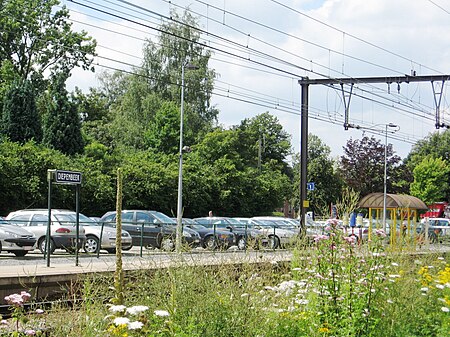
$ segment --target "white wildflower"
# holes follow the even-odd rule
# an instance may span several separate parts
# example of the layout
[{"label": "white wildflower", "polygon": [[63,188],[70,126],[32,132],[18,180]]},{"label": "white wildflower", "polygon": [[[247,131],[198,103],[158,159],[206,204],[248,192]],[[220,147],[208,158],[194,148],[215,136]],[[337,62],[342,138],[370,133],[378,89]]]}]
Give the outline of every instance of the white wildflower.
[{"label": "white wildflower", "polygon": [[124,305],[112,305],[111,307],[110,305],[109,311],[116,313],[118,312],[122,312],[126,310],[126,306]]},{"label": "white wildflower", "polygon": [[113,323],[118,326],[118,325],[122,325],[126,324],[125,325],[129,323],[131,321],[128,318],[124,317],[118,317],[114,319]]},{"label": "white wildflower", "polygon": [[133,321],[135,322],[131,322],[128,324],[128,328],[131,330],[137,330],[142,328],[144,324],[142,322],[138,321]]},{"label": "white wildflower", "polygon": [[134,306],[126,309],[126,312],[131,315],[135,315],[145,311],[149,309],[148,308],[147,306],[137,305],[139,306]]},{"label": "white wildflower", "polygon": [[169,312],[165,310],[155,310],[154,313],[157,316],[162,317],[166,317],[170,316]]}]

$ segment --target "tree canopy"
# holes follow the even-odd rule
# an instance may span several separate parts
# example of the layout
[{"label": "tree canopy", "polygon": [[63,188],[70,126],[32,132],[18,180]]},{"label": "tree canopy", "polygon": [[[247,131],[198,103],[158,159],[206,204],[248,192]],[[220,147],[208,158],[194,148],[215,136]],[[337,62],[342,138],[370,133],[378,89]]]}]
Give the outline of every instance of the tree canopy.
[{"label": "tree canopy", "polygon": [[69,72],[75,67],[79,66],[92,70],[91,65],[96,43],[86,32],[74,32],[71,28],[71,24],[68,20],[69,16],[68,10],[64,7],[55,10],[55,6],[60,4],[58,0],[0,0],[0,63],[8,62],[22,79],[31,79],[35,80],[42,79],[47,69],[52,75],[61,71]]},{"label": "tree canopy", "polygon": [[[355,139],[348,140],[344,150],[344,154],[340,159],[340,164],[339,171],[346,184],[351,188],[359,192],[362,197],[370,193],[383,191],[384,179],[385,145],[373,137],[364,136],[361,140]],[[392,190],[393,183],[391,177],[395,166],[400,162],[401,158],[397,155],[395,155],[391,144],[388,144],[386,151],[386,160],[387,188],[388,192]]]}]

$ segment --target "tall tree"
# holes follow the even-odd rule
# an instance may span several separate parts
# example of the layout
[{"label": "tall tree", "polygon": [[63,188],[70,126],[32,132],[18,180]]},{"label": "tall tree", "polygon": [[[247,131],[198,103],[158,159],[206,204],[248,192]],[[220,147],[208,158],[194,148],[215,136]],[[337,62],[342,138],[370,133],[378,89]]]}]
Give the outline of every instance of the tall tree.
[{"label": "tall tree", "polygon": [[69,13],[66,8],[56,9],[59,4],[59,0],[0,0],[0,62],[8,62],[13,65],[14,70],[23,79],[36,79],[43,78],[45,70],[53,74],[62,71],[69,73],[74,67],[81,66],[85,69],[90,69],[96,43],[84,32],[79,33],[72,31],[72,24],[68,21]]},{"label": "tall tree", "polygon": [[285,131],[277,118],[267,111],[252,118],[243,120],[237,129],[241,132],[239,143],[239,151],[242,157],[247,163],[255,166],[270,162],[272,160],[278,163],[282,169],[284,173],[288,173],[288,167],[286,161],[287,156],[291,153],[290,135]]},{"label": "tall tree", "polygon": [[210,129],[212,123],[216,121],[218,111],[210,105],[211,93],[214,85],[215,71],[207,67],[211,54],[200,42],[200,33],[197,28],[199,23],[196,18],[191,15],[189,11],[185,11],[182,16],[172,10],[170,22],[162,24],[160,28],[162,32],[159,36],[159,42],[155,43],[149,40],[144,47],[144,60],[142,74],[146,76],[150,90],[159,93],[163,99],[180,103],[182,65],[189,63],[196,66],[198,70],[185,70],[185,89],[184,94],[186,121],[186,137],[192,144],[191,136],[194,140]]},{"label": "tall tree", "polygon": [[83,151],[84,144],[81,133],[80,117],[77,111],[76,106],[69,98],[65,85],[67,74],[61,73],[55,79],[50,88],[47,102],[48,106],[44,118],[44,129],[43,142],[50,147],[59,150],[65,154],[72,155]]},{"label": "tall tree", "polygon": [[[307,191],[307,198],[310,202],[310,206],[309,210],[313,211],[315,215],[326,216],[329,214],[329,207],[331,203],[336,203],[341,196],[342,180],[337,171],[336,166],[336,162],[331,157],[331,149],[317,136],[309,133],[308,140],[308,182],[314,182],[315,187],[313,191]],[[298,155],[294,157],[294,172],[296,172],[294,182],[293,196],[292,203],[297,211],[300,204],[300,159]]]},{"label": "tall tree", "polygon": [[[415,168],[423,162],[427,157],[440,158],[448,165],[450,165],[450,130],[446,130],[443,132],[434,132],[427,137],[417,142],[405,160],[405,164],[409,171],[413,172]],[[445,179],[445,186],[448,186],[445,192],[444,200],[450,200],[450,174]],[[441,185],[443,181],[435,182]],[[412,184],[412,178],[408,181]],[[439,190],[441,186],[436,186]]]},{"label": "tall tree", "polygon": [[450,172],[450,166],[441,158],[434,158],[431,156],[427,156],[415,167],[413,172],[414,176],[414,180],[410,187],[411,193],[412,195],[417,197],[428,204],[445,200],[447,189],[448,191],[448,176]]},{"label": "tall tree", "polygon": [[34,92],[34,89],[29,81],[17,81],[12,84],[7,92],[6,92],[3,103],[2,126],[2,131],[11,141],[24,143],[25,142],[33,139],[38,142],[40,142],[42,138],[42,130],[40,117],[37,111]]},{"label": "tall tree", "polygon": [[[357,192],[364,196],[370,193],[383,191],[384,181],[384,172],[385,150],[384,144],[373,137],[370,138],[366,136],[359,140],[349,140],[344,148],[344,154],[340,159],[340,173],[346,184]],[[401,158],[397,155],[395,155],[391,144],[388,144],[386,151],[387,175],[387,189],[388,193],[392,191],[392,177],[393,168],[400,162]]]}]

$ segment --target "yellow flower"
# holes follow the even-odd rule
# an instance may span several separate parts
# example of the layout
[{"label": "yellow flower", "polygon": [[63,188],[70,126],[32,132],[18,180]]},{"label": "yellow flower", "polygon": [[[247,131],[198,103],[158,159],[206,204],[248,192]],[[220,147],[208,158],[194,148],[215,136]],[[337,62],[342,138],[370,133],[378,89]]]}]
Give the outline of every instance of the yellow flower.
[{"label": "yellow flower", "polygon": [[439,283],[443,284],[450,283],[450,267],[448,266],[446,266],[445,269],[438,272],[438,279]]},{"label": "yellow flower", "polygon": [[321,327],[317,330],[320,332],[325,333],[329,333],[331,330],[329,328],[325,327]]}]

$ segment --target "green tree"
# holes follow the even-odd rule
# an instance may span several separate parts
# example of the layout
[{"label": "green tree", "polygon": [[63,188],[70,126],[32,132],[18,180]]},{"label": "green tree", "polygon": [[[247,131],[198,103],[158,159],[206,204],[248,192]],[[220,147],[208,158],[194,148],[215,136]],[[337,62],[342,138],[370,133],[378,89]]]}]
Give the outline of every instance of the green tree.
[{"label": "green tree", "polygon": [[84,146],[81,132],[80,117],[75,106],[69,98],[64,84],[68,74],[60,73],[55,79],[50,88],[47,100],[47,110],[44,116],[44,128],[43,143],[52,148],[59,150],[63,153],[70,155],[82,152]]},{"label": "green tree", "polygon": [[40,142],[42,138],[42,130],[40,117],[37,111],[34,92],[34,89],[29,81],[15,81],[9,88],[5,95],[3,103],[2,126],[2,132],[12,141],[24,143],[29,140],[33,139],[38,142]]},{"label": "green tree", "polygon": [[154,118],[150,123],[149,128],[146,134],[147,143],[152,150],[169,154],[173,154],[179,151],[179,135],[180,116],[178,107],[175,103],[167,101],[163,103],[161,107],[157,110]]},{"label": "green tree", "polygon": [[[310,206],[309,210],[313,211],[315,215],[322,216],[329,216],[329,208],[331,203],[336,203],[340,197],[343,183],[341,178],[336,169],[336,162],[331,157],[331,149],[317,136],[309,133],[308,140],[308,162],[307,169],[309,182],[314,182],[315,186],[314,191],[307,191],[307,198],[310,202]],[[295,176],[292,203],[297,211],[300,204],[300,191],[299,187],[300,183],[300,160],[299,155],[294,157],[294,168]]]},{"label": "green tree", "polygon": [[240,155],[250,164],[255,165],[273,160],[279,163],[285,173],[288,173],[288,168],[285,160],[291,152],[290,136],[283,128],[276,117],[266,112],[252,118],[243,120],[238,129],[244,133],[240,135],[239,148]]},{"label": "green tree", "polygon": [[59,4],[59,0],[0,0],[0,63],[9,62],[13,67],[15,72],[23,79],[42,79],[46,70],[53,74],[63,71],[69,73],[74,67],[81,66],[85,69],[91,69],[92,57],[95,51],[95,41],[84,32],[73,32],[69,18],[69,13],[66,8],[56,9]]},{"label": "green tree", "polygon": [[[0,195],[0,214],[6,214],[11,211],[23,208],[41,208],[47,206],[47,195],[48,191],[47,176],[47,170],[50,168],[70,168],[70,160],[65,156],[58,152],[37,144],[32,141],[26,143],[22,145],[18,143],[8,141],[4,141],[0,143],[0,186],[2,186],[2,192]],[[67,199],[66,189],[63,187],[54,190],[54,201],[55,207],[64,207]],[[73,206],[73,193],[70,199]]]},{"label": "green tree", "polygon": [[[340,159],[339,171],[345,182],[349,187],[353,189],[362,196],[364,196],[370,193],[383,191],[384,181],[384,166],[385,150],[384,145],[378,140],[373,137],[370,138],[366,136],[359,140],[348,140],[344,150],[344,154]],[[389,194],[392,190],[393,183],[391,177],[395,167],[401,160],[399,156],[394,154],[392,144],[388,144],[386,151],[387,175],[387,190]]]},{"label": "green tree", "polygon": [[159,40],[157,44],[149,40],[144,47],[144,54],[143,73],[149,80],[150,89],[160,94],[163,99],[178,102],[180,101],[182,64],[191,63],[200,69],[193,71],[185,70],[185,99],[187,120],[190,127],[197,132],[209,127],[217,117],[217,110],[210,105],[211,93],[213,89],[215,74],[214,70],[208,68],[208,63],[211,56],[210,51],[206,50],[200,42],[200,33],[196,28],[199,22],[189,11],[185,11],[181,17],[177,12],[171,11],[172,21],[162,24],[160,28],[162,32],[159,36]]},{"label": "green tree", "polygon": [[414,180],[411,184],[410,189],[412,195],[421,199],[424,203],[429,204],[440,201],[443,201],[449,188],[448,183],[448,176],[450,172],[450,166],[441,158],[434,158],[431,156],[427,156],[416,166],[413,172]]},{"label": "green tree", "polygon": [[[448,166],[450,162],[450,130],[446,130],[443,132],[434,132],[424,139],[421,140],[416,143],[407,157],[404,162],[407,169],[411,172],[410,176],[409,183],[413,182],[412,175],[413,170],[427,157],[440,158],[445,161]],[[450,200],[450,176],[444,178],[446,186],[449,186],[445,192],[443,199],[447,201]]]}]

